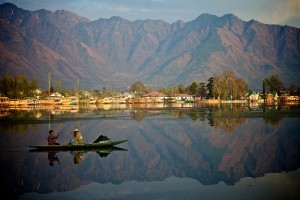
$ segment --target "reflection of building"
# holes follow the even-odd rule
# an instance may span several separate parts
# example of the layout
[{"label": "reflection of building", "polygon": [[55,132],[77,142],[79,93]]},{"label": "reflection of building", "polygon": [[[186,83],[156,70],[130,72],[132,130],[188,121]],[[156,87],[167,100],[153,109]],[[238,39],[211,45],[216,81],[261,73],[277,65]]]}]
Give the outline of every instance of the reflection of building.
[{"label": "reflection of building", "polygon": [[4,107],[9,105],[9,98],[7,97],[0,97],[0,107]]},{"label": "reflection of building", "polygon": [[96,100],[97,103],[104,104],[109,104],[113,102],[111,97],[104,97],[106,98],[101,98]]}]

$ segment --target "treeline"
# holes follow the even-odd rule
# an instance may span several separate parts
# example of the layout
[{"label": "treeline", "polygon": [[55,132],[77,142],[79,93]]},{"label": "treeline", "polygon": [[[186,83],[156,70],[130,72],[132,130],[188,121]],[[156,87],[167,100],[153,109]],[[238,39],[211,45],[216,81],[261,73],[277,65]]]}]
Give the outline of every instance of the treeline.
[{"label": "treeline", "polygon": [[[248,85],[247,81],[239,77],[231,70],[227,70],[222,73],[216,74],[208,79],[207,82],[201,82],[193,81],[190,85],[186,86],[182,84],[175,86],[164,88],[160,88],[158,91],[164,94],[170,95],[175,94],[189,94],[204,98],[227,99],[241,99],[245,98],[247,93],[251,93],[252,91],[248,89]],[[35,91],[38,87],[38,79],[29,80],[23,75],[11,76],[13,75],[4,75],[0,80],[0,95],[9,97],[10,98],[16,98],[33,97]],[[278,75],[273,75],[262,80],[262,93],[266,94],[275,92],[279,95],[283,93],[287,93],[290,95],[300,96],[300,87],[293,84],[286,88],[285,88],[284,84],[280,79]],[[134,92],[139,96],[154,91],[154,88],[145,86],[140,80],[130,86],[129,91]],[[62,81],[57,81],[54,86],[50,86],[50,93],[59,92],[65,96],[74,95],[77,93],[72,89],[59,90],[62,84]],[[118,94],[117,92],[107,91],[103,87],[103,93],[98,90],[94,90],[93,94],[95,97],[114,96]],[[49,91],[48,89],[43,91],[44,95],[48,95]]]},{"label": "treeline", "polygon": [[218,99],[241,99],[245,97],[247,92],[248,92],[248,86],[247,82],[243,79],[236,76],[236,74],[232,71],[225,71],[224,73],[215,75],[212,85],[212,96]]},{"label": "treeline", "polygon": [[[158,90],[159,92],[170,95],[175,94],[181,94],[186,93],[200,97],[207,98],[211,98],[227,100],[232,99],[241,99],[245,98],[247,94],[252,92],[252,90],[248,88],[248,84],[247,81],[239,77],[231,70],[227,70],[222,73],[215,74],[214,76],[209,78],[207,82],[200,82],[194,81],[186,87],[182,84],[166,88],[162,88]],[[294,84],[287,87],[285,87],[284,83],[280,79],[278,75],[273,75],[262,80],[262,93],[264,97],[266,94],[275,92],[279,95],[284,93],[296,96],[300,96],[300,87]],[[140,95],[153,91],[153,88],[149,87],[146,87],[139,81],[131,85],[130,90],[131,92],[135,92]]]},{"label": "treeline", "polygon": [[[205,98],[230,99],[240,99],[244,97],[248,91],[248,86],[247,82],[243,79],[238,77],[233,71],[228,71],[222,72],[224,73],[217,74],[213,77],[209,78],[207,83],[203,82],[199,82],[193,81],[190,85],[186,87],[182,84],[175,86],[164,88],[159,89],[159,92],[170,95],[175,94],[181,94],[186,93],[197,96]],[[154,89],[146,87],[139,81],[130,86],[130,92],[136,92],[140,95],[150,92]]]},{"label": "treeline", "polygon": [[291,84],[287,87],[286,88],[283,82],[284,81],[281,81],[279,76],[277,75],[273,75],[268,78],[264,79],[262,84],[263,94],[271,93],[275,92],[279,95],[286,93],[293,96],[300,96],[300,87],[295,84]]},{"label": "treeline", "polygon": [[38,88],[38,81],[37,79],[29,80],[23,75],[18,75],[14,77],[15,76],[9,75],[4,75],[0,80],[0,94],[4,96],[6,96],[10,98],[19,98],[30,97],[34,95],[34,91]]}]

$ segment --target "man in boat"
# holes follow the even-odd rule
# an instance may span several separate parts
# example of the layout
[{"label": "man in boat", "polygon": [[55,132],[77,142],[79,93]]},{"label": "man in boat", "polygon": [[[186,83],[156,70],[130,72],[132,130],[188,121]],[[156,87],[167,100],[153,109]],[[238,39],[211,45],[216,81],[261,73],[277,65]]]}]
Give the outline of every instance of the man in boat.
[{"label": "man in boat", "polygon": [[61,145],[58,143],[56,143],[57,138],[58,139],[60,133],[59,131],[57,135],[55,135],[53,130],[49,130],[48,143],[48,145]]},{"label": "man in boat", "polygon": [[78,129],[74,129],[73,135],[74,137],[71,141],[70,143],[73,145],[82,144],[83,142],[83,138],[81,134]]}]

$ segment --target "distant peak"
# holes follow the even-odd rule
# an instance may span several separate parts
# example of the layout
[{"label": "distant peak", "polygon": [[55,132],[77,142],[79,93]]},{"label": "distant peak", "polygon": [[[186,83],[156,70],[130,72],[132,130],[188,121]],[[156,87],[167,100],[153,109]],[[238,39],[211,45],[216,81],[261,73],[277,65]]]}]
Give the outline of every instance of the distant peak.
[{"label": "distant peak", "polygon": [[228,18],[233,18],[238,19],[238,17],[231,13],[227,14],[226,14],[221,17]]},{"label": "distant peak", "polygon": [[177,20],[177,21],[172,24],[174,25],[184,25],[185,23],[181,20]]},{"label": "distant peak", "polygon": [[1,4],[0,7],[1,11],[3,9],[4,10],[8,10],[15,11],[20,8],[17,7],[17,6],[11,3],[3,3],[5,4]]},{"label": "distant peak", "polygon": [[108,19],[110,20],[115,21],[119,21],[124,19],[118,16],[113,16]]},{"label": "distant peak", "polygon": [[130,21],[121,17],[117,16],[112,16],[114,17],[110,17],[108,20],[108,21],[113,22],[123,23],[124,22],[130,22]]},{"label": "distant peak", "polygon": [[210,18],[218,18],[216,17],[218,16],[214,15],[208,13],[204,13],[200,15],[196,18],[196,20],[200,19],[204,19],[207,18],[205,19]]},{"label": "distant peak", "polygon": [[9,3],[4,3],[0,5],[1,8],[10,8],[17,9],[18,8],[15,4]]},{"label": "distant peak", "polygon": [[193,26],[197,25],[198,26],[206,26],[214,22],[218,17],[215,15],[205,13],[200,15],[196,18],[196,19],[188,23],[189,24],[191,24]]},{"label": "distant peak", "polygon": [[235,15],[230,13],[231,14],[226,14],[221,17],[221,19],[225,20],[226,21],[232,21],[230,22],[237,21],[243,21],[240,19]]},{"label": "distant peak", "polygon": [[35,13],[42,14],[50,13],[51,11],[44,9],[40,9],[36,11],[35,12]]},{"label": "distant peak", "polygon": [[175,29],[183,28],[185,25],[185,24],[182,20],[178,20],[172,24],[172,28]]},{"label": "distant peak", "polygon": [[64,15],[77,15],[67,10],[57,10],[53,13]]},{"label": "distant peak", "polygon": [[247,24],[249,27],[255,25],[260,25],[264,24],[256,20],[252,19],[248,21]]}]

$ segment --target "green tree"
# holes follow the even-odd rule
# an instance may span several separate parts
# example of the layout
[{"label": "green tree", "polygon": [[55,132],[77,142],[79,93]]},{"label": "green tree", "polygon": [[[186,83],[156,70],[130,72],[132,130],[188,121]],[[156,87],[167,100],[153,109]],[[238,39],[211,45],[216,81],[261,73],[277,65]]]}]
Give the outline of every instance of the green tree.
[{"label": "green tree", "polygon": [[178,87],[174,86],[173,87],[165,88],[158,89],[160,90],[158,91],[164,94],[172,95],[180,93],[179,92],[179,91]]},{"label": "green tree", "polygon": [[284,88],[284,84],[283,83],[280,79],[278,75],[273,75],[268,78],[264,79],[266,92],[267,93],[277,92],[277,94],[280,94],[281,90]]},{"label": "green tree", "polygon": [[214,77],[210,77],[208,80],[208,82],[206,86],[206,87],[208,91],[207,97],[210,98],[214,97],[213,96],[213,89]]},{"label": "green tree", "polygon": [[262,94],[263,92],[262,97],[264,99],[266,99],[266,83],[264,79],[263,81],[262,88],[263,86],[262,90]]},{"label": "green tree", "polygon": [[54,93],[55,91],[53,86],[51,86],[50,89],[50,93]]},{"label": "green tree", "polygon": [[199,92],[198,92],[201,97],[206,97],[207,93],[206,90],[207,92],[206,88],[206,84],[204,82],[200,82],[198,88]]},{"label": "green tree", "polygon": [[37,88],[38,82],[36,79],[30,81],[23,75],[18,75],[14,77],[10,75],[6,75],[1,79],[0,80],[0,92],[4,95],[10,98],[22,98],[27,96],[31,96],[33,95],[33,91]]},{"label": "green tree", "polygon": [[192,82],[188,89],[190,93],[190,94],[194,95],[198,94],[198,85],[195,81],[193,82]]},{"label": "green tree", "polygon": [[8,93],[14,89],[14,77],[10,75],[6,74],[7,75],[4,75],[2,79],[0,81],[0,89],[1,93],[5,96],[9,96]]},{"label": "green tree", "polygon": [[138,81],[136,82],[132,85],[130,87],[130,92],[135,92],[139,95],[140,95],[144,94],[145,88],[145,86],[141,83],[143,82]]}]

